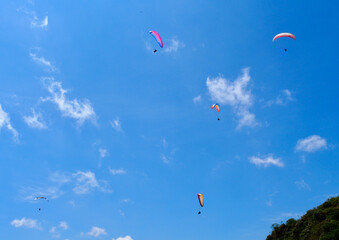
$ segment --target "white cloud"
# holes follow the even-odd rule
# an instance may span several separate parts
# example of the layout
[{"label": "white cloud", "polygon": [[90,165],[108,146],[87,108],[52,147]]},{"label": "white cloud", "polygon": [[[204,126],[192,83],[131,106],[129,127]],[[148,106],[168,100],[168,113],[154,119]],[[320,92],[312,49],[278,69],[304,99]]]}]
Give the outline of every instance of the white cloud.
[{"label": "white cloud", "polygon": [[100,186],[95,176],[95,173],[94,173],[90,171],[86,172],[79,171],[77,172],[72,174],[72,175],[76,180],[76,185],[73,189],[74,193],[79,194],[85,194],[89,193],[92,189],[99,188],[100,188]]},{"label": "white cloud", "polygon": [[82,100],[75,99],[71,100],[67,99],[66,94],[68,91],[62,88],[61,82],[57,82],[51,77],[42,78],[44,85],[47,89],[51,96],[41,100],[46,101],[50,101],[56,104],[64,117],[67,117],[75,119],[79,125],[83,125],[84,121],[89,120],[95,123],[96,115],[90,101],[86,99]]},{"label": "white cloud", "polygon": [[168,147],[168,143],[164,137],[162,140],[162,144],[164,148],[167,148]]},{"label": "white cloud", "polygon": [[103,148],[99,148],[99,151],[98,149],[101,158],[104,158],[108,156],[109,154],[108,150]]},{"label": "white cloud", "polygon": [[289,103],[287,102],[293,101],[292,94],[290,90],[286,89],[282,90],[281,94],[277,97],[276,102],[276,104],[281,105],[286,105]]},{"label": "white cloud", "polygon": [[208,77],[206,83],[208,90],[212,100],[217,101],[219,104],[231,106],[235,112],[239,120],[237,128],[239,129],[245,126],[249,127],[253,127],[258,125],[254,114],[249,112],[249,108],[253,105],[253,97],[250,90],[247,89],[249,83],[251,79],[249,72],[249,68],[245,68],[243,71],[243,75],[239,77],[233,82],[226,79],[220,76],[215,78]]},{"label": "white cloud", "polygon": [[6,127],[13,135],[14,140],[17,141],[18,141],[18,133],[11,124],[9,115],[3,110],[1,104],[0,105],[0,130],[2,127]]},{"label": "white cloud", "polygon": [[252,112],[251,114],[247,109],[241,109],[238,113],[237,111],[237,115],[239,118],[239,122],[237,128],[238,129],[240,129],[245,126],[250,127],[254,127],[258,125],[257,120],[256,122],[255,116]]},{"label": "white cloud", "polygon": [[21,193],[23,196],[22,200],[32,202],[38,196],[44,196],[48,199],[56,199],[63,195],[63,191],[61,191],[60,186],[50,186],[46,187],[26,187],[21,189]]},{"label": "white cloud", "polygon": [[[37,53],[30,52],[29,54],[33,61],[34,61],[38,64],[42,65],[42,66],[46,67],[47,70],[52,72],[56,70],[56,69],[52,64],[51,62],[47,60],[43,57],[39,57],[38,58]],[[34,48],[38,51],[39,51],[39,48]]]},{"label": "white cloud", "polygon": [[175,148],[170,151],[169,150],[171,149],[168,149],[169,144],[168,143],[166,139],[164,137],[162,140],[162,147],[164,152],[167,152],[165,153],[161,153],[160,157],[161,157],[162,162],[165,164],[170,164],[173,160],[175,158],[173,158],[175,154],[178,149],[176,148]]},{"label": "white cloud", "polygon": [[102,180],[99,182],[96,178],[94,173],[90,171],[84,172],[80,171],[76,171],[78,172],[72,174],[72,175],[75,180],[75,186],[72,191],[76,194],[87,194],[91,192],[92,190],[97,189],[103,192],[105,192],[110,193],[111,191],[107,185],[107,182]]},{"label": "white cloud", "polygon": [[[67,188],[66,183],[70,186],[74,193],[80,195],[84,194],[88,194],[95,190],[98,190],[102,192],[109,193],[111,192],[107,181],[103,180],[97,180],[94,173],[90,171],[84,172],[78,171],[72,174],[61,173],[57,172],[50,174],[49,179],[50,183],[45,183],[41,186],[35,187],[25,187],[20,189],[21,197],[23,201],[34,202],[34,199],[38,196],[44,196],[48,199],[56,199],[63,195],[65,190],[69,191],[69,188]],[[68,203],[73,206],[75,206],[75,201],[69,201]]]},{"label": "white cloud", "polygon": [[126,171],[123,169],[109,169],[110,173],[113,175],[119,175],[126,174]]},{"label": "white cloud", "polygon": [[193,98],[193,103],[200,103],[201,101],[201,95],[197,96]]},{"label": "white cloud", "polygon": [[95,237],[99,237],[101,235],[105,235],[107,234],[105,230],[105,229],[99,227],[93,226],[90,232],[86,233],[86,235]]},{"label": "white cloud", "polygon": [[301,188],[302,189],[311,190],[309,185],[302,179],[299,180],[301,181],[295,181],[295,183],[300,191]]},{"label": "white cloud", "polygon": [[278,158],[274,158],[273,156],[269,156],[265,158],[256,157],[252,156],[251,158],[250,156],[250,162],[258,166],[269,167],[267,166],[273,165],[279,167],[284,167],[284,163]]},{"label": "white cloud", "polygon": [[56,227],[54,226],[52,226],[49,232],[51,233],[55,233],[56,229]]},{"label": "white cloud", "polygon": [[48,25],[48,16],[45,16],[43,20],[41,20],[36,16],[35,12],[32,12],[32,14],[31,27],[40,28],[44,28],[46,29]]},{"label": "white cloud", "polygon": [[14,219],[11,223],[11,225],[17,228],[20,227],[26,227],[26,228],[42,230],[42,228],[38,222],[39,221],[23,217],[22,219]]},{"label": "white cloud", "polygon": [[272,199],[270,199],[267,203],[266,201],[266,205],[270,207],[272,207]]},{"label": "white cloud", "polygon": [[[23,7],[17,10],[24,13],[29,17],[30,22],[30,26],[33,28],[38,28],[47,29],[48,23],[48,16],[45,16],[42,20],[38,18],[38,17],[35,11],[30,11]],[[33,3],[32,6],[34,6]],[[29,2],[31,2],[30,0]]]},{"label": "white cloud", "polygon": [[166,156],[163,154],[161,154],[161,158],[163,162],[163,163],[168,164],[171,162],[171,158],[167,156]]},{"label": "white cloud", "polygon": [[46,129],[47,127],[42,118],[42,117],[41,113],[36,113],[33,108],[32,113],[34,115],[30,116],[24,116],[24,120],[27,125],[32,128],[42,129]]},{"label": "white cloud", "polygon": [[302,215],[299,213],[281,213],[278,217],[270,218],[269,221],[272,222],[279,222],[292,218],[296,219],[300,217]]},{"label": "white cloud", "polygon": [[173,53],[177,52],[179,48],[185,47],[185,44],[181,42],[175,37],[171,38],[167,44],[168,45],[165,45],[164,51],[168,53]]},{"label": "white cloud", "polygon": [[266,104],[268,106],[272,106],[273,104],[282,105],[280,106],[285,106],[290,102],[294,100],[294,98],[292,96],[292,92],[290,90],[286,89],[285,89],[280,92],[280,93],[276,98],[276,99],[268,101]]},{"label": "white cloud", "polygon": [[70,177],[67,174],[58,172],[55,172],[50,174],[49,179],[50,181],[61,185],[67,183],[71,181]]},{"label": "white cloud", "polygon": [[123,217],[125,217],[125,213],[121,210],[119,210],[119,214]]},{"label": "white cloud", "polygon": [[122,132],[121,122],[120,122],[119,118],[117,118],[111,122],[112,127],[117,131],[120,132]]},{"label": "white cloud", "polygon": [[314,152],[322,149],[326,149],[327,147],[327,143],[326,139],[323,138],[318,135],[313,135],[303,139],[301,139],[297,141],[296,149],[297,151]]},{"label": "white cloud", "polygon": [[59,226],[65,230],[69,229],[68,228],[68,225],[66,221],[61,221],[59,224]]},{"label": "white cloud", "polygon": [[112,240],[133,240],[131,236],[128,235],[124,237],[119,237],[115,239],[116,238],[112,238]]}]

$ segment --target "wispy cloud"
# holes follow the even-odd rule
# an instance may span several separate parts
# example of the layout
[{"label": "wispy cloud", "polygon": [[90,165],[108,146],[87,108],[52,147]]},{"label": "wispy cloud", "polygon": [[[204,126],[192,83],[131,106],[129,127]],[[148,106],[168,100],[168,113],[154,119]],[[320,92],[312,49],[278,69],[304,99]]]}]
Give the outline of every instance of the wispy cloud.
[{"label": "wispy cloud", "polygon": [[51,96],[52,97],[42,98],[43,101],[50,101],[56,104],[64,117],[74,118],[80,126],[87,120],[92,121],[94,124],[96,120],[96,115],[90,101],[86,99],[82,100],[75,99],[71,100],[67,99],[66,94],[67,90],[63,89],[61,82],[57,82],[51,77],[43,77],[42,81],[44,85],[47,89]]},{"label": "wispy cloud", "polygon": [[162,144],[164,148],[167,148],[168,147],[168,143],[164,137],[162,140]]},{"label": "wispy cloud", "polygon": [[120,215],[123,217],[125,217],[125,213],[121,210],[119,210]]},{"label": "wispy cloud", "polygon": [[267,167],[273,165],[279,167],[284,167],[284,163],[279,159],[281,158],[275,158],[271,155],[265,158],[256,157],[254,156],[250,157],[250,162],[258,166],[262,166],[266,168]]},{"label": "wispy cloud", "polygon": [[65,221],[61,221],[59,224],[60,228],[64,228],[62,229],[67,230],[69,228],[67,222]]},{"label": "wispy cloud", "polygon": [[245,126],[248,127],[254,127],[258,125],[254,114],[249,111],[249,109],[253,103],[253,97],[250,90],[248,89],[248,85],[251,79],[249,72],[249,68],[245,68],[242,75],[232,82],[221,76],[214,78],[208,77],[206,83],[208,90],[212,100],[218,102],[219,104],[231,106],[235,112],[238,119],[238,124],[237,128],[240,129]]},{"label": "wispy cloud", "polygon": [[48,24],[48,16],[46,16],[42,19],[43,20],[39,19],[35,14],[33,15],[32,16],[31,26],[37,28],[47,28]]},{"label": "wispy cloud", "polygon": [[[62,196],[66,192],[71,190],[76,194],[81,195],[88,194],[96,190],[103,192],[110,193],[111,191],[108,184],[106,180],[97,180],[94,172],[88,171],[85,172],[79,171],[72,173],[65,173],[55,172],[50,174],[48,181],[44,181],[43,185],[24,187],[20,189],[20,195],[22,200],[33,203],[35,202],[34,199],[39,196],[43,196],[49,199],[56,199]],[[74,201],[71,201],[70,205],[74,205]]]},{"label": "wispy cloud", "polygon": [[304,189],[308,190],[310,191],[311,189],[309,185],[302,179],[298,180],[300,181],[295,181],[295,183],[297,186],[299,190]]},{"label": "wispy cloud", "polygon": [[173,37],[167,42],[167,46],[166,44],[164,50],[166,53],[176,53],[179,49],[180,48],[186,47],[185,46],[185,44],[181,42],[176,38],[178,37]]},{"label": "wispy cloud", "polygon": [[161,158],[163,162],[163,163],[168,164],[171,162],[172,158],[163,154],[161,154]]},{"label": "wispy cloud", "polygon": [[0,106],[0,129],[4,127],[6,127],[13,135],[14,140],[17,141],[18,141],[18,133],[15,128],[11,125],[9,114],[5,112],[2,108],[1,103]]},{"label": "wispy cloud", "polygon": [[56,183],[60,185],[70,182],[71,180],[70,176],[64,173],[58,172],[54,172],[50,174],[49,179],[52,182]]},{"label": "wispy cloud", "polygon": [[11,225],[17,228],[22,227],[33,229],[42,230],[42,228],[38,222],[39,221],[28,218],[23,217],[22,219],[14,219],[11,223]]},{"label": "wispy cloud", "polygon": [[100,227],[93,226],[90,232],[86,233],[86,235],[94,237],[98,237],[102,235],[106,235],[107,234],[104,228],[100,228]]},{"label": "wispy cloud", "polygon": [[121,132],[123,131],[121,126],[121,122],[120,122],[119,118],[114,119],[116,120],[111,121],[111,125],[116,131]]},{"label": "wispy cloud", "polygon": [[290,90],[286,89],[285,89],[280,92],[280,93],[276,98],[276,99],[268,101],[266,104],[266,106],[272,106],[274,104],[282,106],[284,106],[289,105],[287,104],[295,99],[292,96],[292,92]]},{"label": "wispy cloud", "polygon": [[128,235],[124,237],[119,237],[115,239],[116,238],[112,238],[112,240],[132,240],[134,239],[130,236]]},{"label": "wispy cloud", "polygon": [[175,148],[171,150],[168,149],[169,144],[165,138],[162,138],[162,149],[163,153],[160,154],[160,157],[163,163],[167,164],[171,164],[169,163],[173,162],[173,158],[177,150],[176,148]]},{"label": "wispy cloud", "polygon": [[277,97],[276,102],[276,104],[281,105],[285,105],[289,104],[287,103],[294,100],[293,99],[291,91],[287,89],[283,89],[285,90],[282,90],[281,94]]},{"label": "wispy cloud", "polygon": [[32,128],[43,129],[47,129],[47,126],[43,120],[42,117],[41,113],[36,113],[34,109],[33,108],[32,113],[34,115],[30,116],[24,116],[24,120],[27,125]]},{"label": "wispy cloud", "polygon": [[56,229],[56,227],[54,226],[52,226],[49,232],[51,233],[55,233]]},{"label": "wispy cloud", "polygon": [[327,143],[326,139],[323,138],[318,135],[313,135],[303,139],[297,140],[296,151],[313,152],[323,149],[326,149],[327,147]]},{"label": "wispy cloud", "polygon": [[266,205],[270,207],[272,207],[272,199],[270,199],[270,200],[266,202]]},{"label": "wispy cloud", "polygon": [[123,169],[109,169],[110,173],[113,175],[121,175],[126,174],[126,171]]},{"label": "wispy cloud", "polygon": [[194,104],[199,103],[201,102],[201,95],[197,96],[193,98],[193,103],[196,103]]},{"label": "wispy cloud", "polygon": [[[42,18],[38,18],[37,14],[36,12],[32,10],[32,11],[29,10],[24,7],[18,9],[19,12],[22,12],[28,16],[30,22],[30,26],[33,28],[36,28],[47,29],[48,23],[48,17],[46,14],[46,16]],[[34,6],[34,4],[30,4],[33,6]]]},{"label": "wispy cloud", "polygon": [[56,69],[53,64],[49,61],[47,60],[43,57],[37,55],[40,49],[38,48],[34,48],[35,51],[31,50],[29,54],[32,60],[38,64],[43,66],[46,67],[47,70],[51,72],[54,72]]},{"label": "wispy cloud", "polygon": [[292,218],[296,219],[300,217],[302,215],[299,213],[290,213],[286,212],[288,213],[282,213],[278,216],[273,218],[267,219],[271,222],[279,222]]},{"label": "wispy cloud", "polygon": [[99,148],[99,151],[98,149],[101,158],[104,158],[108,156],[109,154],[108,150],[104,148]]},{"label": "wispy cloud", "polygon": [[39,196],[43,196],[47,198],[48,199],[56,199],[63,195],[64,192],[60,189],[60,186],[47,186],[43,187],[27,187],[21,188],[20,192],[22,196],[22,200],[30,202],[34,202],[34,199]]},{"label": "wispy cloud", "polygon": [[82,195],[83,194],[87,194],[94,190],[94,189],[98,189],[103,192],[107,192],[111,191],[104,186],[101,186],[95,176],[95,173],[88,171],[87,172],[77,171],[77,172],[72,174],[72,175],[75,180],[76,184],[74,188],[73,187],[73,192],[76,194]]}]

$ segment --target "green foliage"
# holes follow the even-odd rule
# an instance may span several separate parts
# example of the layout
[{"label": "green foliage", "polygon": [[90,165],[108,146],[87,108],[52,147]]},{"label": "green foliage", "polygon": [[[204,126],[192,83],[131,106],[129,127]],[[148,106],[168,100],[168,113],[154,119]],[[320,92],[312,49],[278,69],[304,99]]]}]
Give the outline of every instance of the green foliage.
[{"label": "green foliage", "polygon": [[272,233],[267,236],[266,240],[339,240],[339,195],[338,197],[329,199],[326,202],[314,209],[307,211],[307,213],[298,220],[292,218],[281,224],[272,224]]}]

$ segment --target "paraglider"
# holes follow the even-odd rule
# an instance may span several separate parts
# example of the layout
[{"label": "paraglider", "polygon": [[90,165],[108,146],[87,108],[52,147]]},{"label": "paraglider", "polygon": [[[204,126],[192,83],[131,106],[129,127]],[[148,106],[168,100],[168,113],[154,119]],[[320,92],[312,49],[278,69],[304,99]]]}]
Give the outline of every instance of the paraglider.
[{"label": "paraglider", "polygon": [[[34,199],[35,201],[40,200],[44,200],[48,202],[49,200],[45,197],[41,196],[39,197],[35,197]],[[39,207],[38,210],[41,211],[41,207]]]},{"label": "paraglider", "polygon": [[[161,48],[163,48],[163,42],[158,32],[154,31],[150,31],[149,33],[153,36]],[[156,49],[152,52],[156,53],[157,51],[157,49]]]},{"label": "paraglider", "polygon": [[296,40],[296,37],[291,33],[280,33],[276,35],[275,35],[272,41],[273,43],[276,39],[284,37],[288,37],[293,39]]},{"label": "paraglider", "polygon": [[[202,208],[204,205],[204,195],[199,193],[197,194],[200,205]],[[201,211],[199,211],[198,214],[201,214]]]},{"label": "paraglider", "polygon": [[[219,114],[220,108],[219,104],[216,103],[212,105],[212,109],[216,109]],[[217,120],[221,120],[220,119],[218,115],[217,113]]]},{"label": "paraglider", "polygon": [[37,197],[33,200],[39,200],[40,199],[47,200],[47,201],[49,200],[45,197]]},{"label": "paraglider", "polygon": [[[296,40],[296,38],[292,33],[288,33],[284,32],[286,33],[280,33],[275,36],[274,37],[272,41],[273,43],[276,39],[280,38],[285,37],[291,38],[295,40]],[[287,50],[285,47],[284,51],[287,52]]]}]

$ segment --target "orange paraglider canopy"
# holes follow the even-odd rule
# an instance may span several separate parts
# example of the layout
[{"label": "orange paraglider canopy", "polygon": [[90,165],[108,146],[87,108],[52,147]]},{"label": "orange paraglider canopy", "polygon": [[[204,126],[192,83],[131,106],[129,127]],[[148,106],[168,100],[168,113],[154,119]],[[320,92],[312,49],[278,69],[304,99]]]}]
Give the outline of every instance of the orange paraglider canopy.
[{"label": "orange paraglider canopy", "polygon": [[199,193],[197,194],[198,196],[199,202],[201,206],[202,208],[204,204],[204,195]]}]

